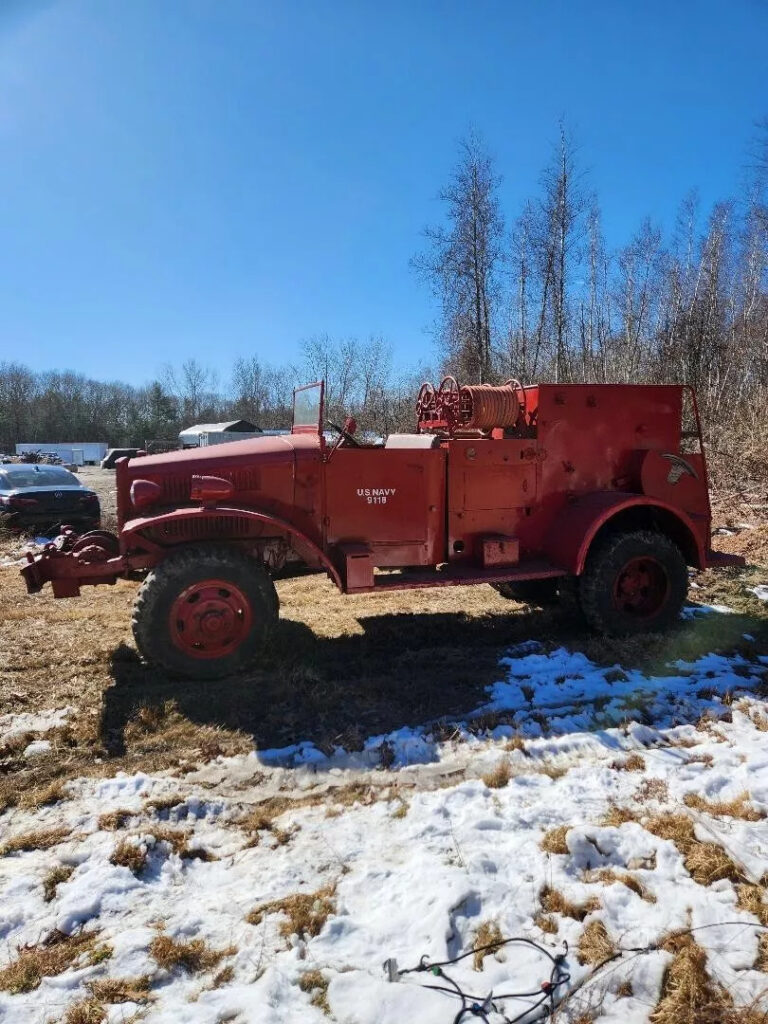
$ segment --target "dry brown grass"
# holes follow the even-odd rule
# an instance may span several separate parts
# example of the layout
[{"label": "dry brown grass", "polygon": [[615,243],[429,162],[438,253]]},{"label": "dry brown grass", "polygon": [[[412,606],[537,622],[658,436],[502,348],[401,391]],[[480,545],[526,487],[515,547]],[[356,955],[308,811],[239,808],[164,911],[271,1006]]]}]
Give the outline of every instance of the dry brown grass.
[{"label": "dry brown grass", "polygon": [[211,984],[212,988],[218,988],[231,982],[234,978],[234,969],[231,965],[227,965],[215,975]]},{"label": "dry brown grass", "polygon": [[760,971],[768,972],[768,932],[763,932],[758,938],[758,953],[753,968]]},{"label": "dry brown grass", "polygon": [[76,867],[69,865],[59,864],[50,869],[45,876],[43,880],[43,884],[44,898],[46,902],[50,902],[55,898],[57,886],[70,878]]},{"label": "dry brown grass", "polygon": [[[142,835],[129,835],[121,839],[116,846],[110,858],[111,864],[128,867],[137,877],[145,869],[151,848]],[[155,844],[166,843],[173,852],[183,859],[193,859],[209,861],[218,859],[208,851],[201,848],[192,848],[187,844],[191,834],[187,831],[155,826],[146,836],[154,836]]]},{"label": "dry brown grass", "polygon": [[570,852],[566,843],[566,837],[570,827],[565,825],[561,825],[548,830],[540,841],[540,848],[546,853],[558,855],[564,855]]},{"label": "dry brown grass", "polygon": [[601,825],[606,826],[619,827],[628,822],[636,822],[640,819],[637,812],[631,808],[627,807],[623,807],[615,804],[611,804],[608,810],[601,820]]},{"label": "dry brown grass", "polygon": [[736,885],[738,908],[746,911],[756,916],[762,925],[768,927],[768,905],[765,901],[765,890],[762,885],[745,882]]},{"label": "dry brown grass", "polygon": [[119,841],[109,859],[113,865],[126,867],[134,873],[138,877],[145,868],[148,856],[148,849],[146,845],[140,842],[134,837],[125,837]]},{"label": "dry brown grass", "polygon": [[662,982],[660,998],[649,1019],[650,1024],[726,1024],[733,1009],[732,1000],[726,991],[711,978],[706,968],[707,958],[704,951],[691,936],[678,933],[671,936],[661,947],[674,954],[674,958],[665,971]]},{"label": "dry brown grass", "polygon": [[616,947],[609,935],[602,921],[594,920],[585,927],[579,939],[578,948],[578,958],[580,963],[594,966],[604,963],[616,953]]},{"label": "dry brown grass", "polygon": [[631,997],[634,993],[632,982],[628,980],[623,980],[618,986],[616,990],[616,994],[618,998],[626,998]]},{"label": "dry brown grass", "polygon": [[113,1004],[128,1002],[139,1003],[147,1002],[150,997],[152,978],[149,974],[135,977],[104,978],[88,982],[87,986],[93,997],[101,1002]]},{"label": "dry brown grass", "polygon": [[94,999],[85,999],[71,1006],[67,1011],[63,1019],[62,1024],[103,1024],[107,1019],[107,1011],[101,1003]]},{"label": "dry brown grass", "polygon": [[27,852],[35,850],[46,850],[60,844],[71,834],[71,830],[65,827],[31,830],[11,838],[0,846],[0,857],[19,852]]},{"label": "dry brown grass", "polygon": [[639,753],[634,753],[623,759],[616,759],[610,763],[610,768],[619,771],[640,772],[645,770],[646,766],[644,758]]},{"label": "dry brown grass", "polygon": [[567,899],[561,892],[547,885],[540,891],[539,898],[543,911],[547,914],[560,914],[581,922],[587,915],[600,908],[600,901],[595,897],[591,897],[582,903],[577,903]]},{"label": "dry brown grass", "polygon": [[645,823],[646,829],[660,838],[672,841],[684,858],[685,867],[698,884],[707,886],[724,879],[737,883],[746,881],[742,869],[732,860],[721,846],[712,842],[702,842],[696,838],[692,819],[683,814],[668,813],[656,816]]},{"label": "dry brown grass", "polygon": [[730,817],[753,822],[765,819],[765,813],[755,808],[749,803],[750,797],[749,793],[745,791],[729,801],[710,801],[696,793],[689,793],[685,795],[684,800],[685,805],[691,808],[708,814],[714,817]]},{"label": "dry brown grass", "polygon": [[556,920],[553,916],[544,914],[539,912],[534,917],[534,924],[546,934],[557,934],[558,929],[558,925]]},{"label": "dry brown grass", "polygon": [[486,774],[482,776],[482,780],[488,788],[497,789],[503,788],[507,786],[512,776],[511,768],[508,759],[502,758],[492,770]]},{"label": "dry brown grass", "polygon": [[599,882],[606,885],[621,884],[628,888],[647,902],[656,903],[656,897],[634,876],[626,872],[618,872],[611,868],[603,868],[585,875],[585,882]]},{"label": "dry brown grass", "polygon": [[100,830],[107,831],[116,831],[124,828],[130,819],[137,813],[126,809],[118,809],[113,811],[103,813],[98,820],[98,826]]},{"label": "dry brown grass", "polygon": [[497,921],[485,921],[480,923],[476,931],[473,946],[474,953],[473,958],[473,966],[475,971],[482,971],[485,957],[493,954],[494,950],[483,947],[496,946],[504,941]]},{"label": "dry brown grass", "polygon": [[335,912],[335,886],[327,886],[313,893],[294,893],[282,898],[258,905],[245,917],[248,924],[259,925],[268,914],[282,914],[287,919],[280,923],[279,931],[281,936],[286,937],[296,934],[301,938],[317,936],[323,928],[328,917]]},{"label": "dry brown grass", "polygon": [[208,971],[217,966],[224,957],[234,955],[237,951],[235,947],[218,950],[211,948],[203,939],[194,939],[187,942],[178,941],[170,936],[164,934],[156,937],[150,944],[149,953],[158,966],[168,971],[172,971],[178,968],[192,974]]},{"label": "dry brown grass", "polygon": [[330,1008],[327,998],[328,981],[319,969],[313,969],[303,973],[299,978],[298,983],[300,989],[306,993],[311,993],[310,1004],[322,1010],[326,1014],[330,1016]]},{"label": "dry brown grass", "polygon": [[33,991],[38,987],[43,977],[57,976],[72,966],[93,947],[96,933],[81,933],[69,936],[59,932],[53,932],[39,945],[22,947],[17,958],[0,971],[0,990],[15,994]]},{"label": "dry brown grass", "polygon": [[669,792],[668,783],[663,779],[655,777],[643,779],[635,791],[634,796],[635,800],[641,803],[646,803],[650,801],[655,801],[663,803],[668,801],[669,797]]}]

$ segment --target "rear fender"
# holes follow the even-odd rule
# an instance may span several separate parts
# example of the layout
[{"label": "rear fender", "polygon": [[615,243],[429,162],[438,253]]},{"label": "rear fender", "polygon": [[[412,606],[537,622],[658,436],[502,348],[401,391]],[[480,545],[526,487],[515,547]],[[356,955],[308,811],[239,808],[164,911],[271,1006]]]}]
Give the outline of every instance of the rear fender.
[{"label": "rear fender", "polygon": [[609,492],[596,492],[579,499],[562,510],[557,518],[553,535],[549,540],[547,552],[553,562],[571,574],[582,574],[590,548],[600,533],[613,527],[631,529],[641,528],[661,519],[661,529],[680,545],[688,563],[698,568],[706,568],[707,562],[708,522],[696,522],[684,512],[666,502],[646,496],[613,491]]},{"label": "rear fender", "polygon": [[[276,535],[286,537],[293,548],[309,564],[318,564],[325,570],[341,590],[341,579],[338,571],[324,551],[304,533],[288,521],[268,513],[250,509],[217,506],[205,507],[180,508],[159,515],[136,518],[126,522],[121,532],[121,550],[126,551],[135,546],[141,546],[152,552],[166,551],[154,542],[143,536],[143,531],[151,526],[156,527],[169,523],[192,522],[198,523],[207,519],[227,519],[259,523],[275,531]],[[226,537],[217,537],[217,540],[226,541]]]}]

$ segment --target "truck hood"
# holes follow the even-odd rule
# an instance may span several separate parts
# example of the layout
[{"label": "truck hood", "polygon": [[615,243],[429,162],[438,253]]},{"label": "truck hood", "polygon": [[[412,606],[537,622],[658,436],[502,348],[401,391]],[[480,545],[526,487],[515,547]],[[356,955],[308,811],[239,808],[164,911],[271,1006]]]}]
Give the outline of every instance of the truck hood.
[{"label": "truck hood", "polygon": [[129,461],[130,478],[135,479],[146,473],[154,477],[160,472],[215,475],[217,467],[249,466],[255,463],[291,462],[298,459],[318,457],[320,452],[320,437],[314,434],[273,435],[178,451],[134,458]]}]

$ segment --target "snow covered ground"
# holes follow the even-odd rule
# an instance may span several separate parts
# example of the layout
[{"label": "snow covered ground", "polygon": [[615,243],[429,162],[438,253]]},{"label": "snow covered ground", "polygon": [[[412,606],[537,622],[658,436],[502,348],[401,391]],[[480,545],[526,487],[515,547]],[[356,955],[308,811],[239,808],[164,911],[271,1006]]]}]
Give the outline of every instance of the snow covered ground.
[{"label": "snow covered ground", "polygon": [[[423,987],[447,982],[423,971],[388,980],[382,964],[393,957],[400,969],[451,958],[472,948],[478,933],[531,938],[555,955],[564,951],[574,995],[565,1000],[562,1019],[643,1024],[656,1004],[671,951],[625,952],[598,971],[579,944],[589,926],[601,921],[613,950],[653,946],[674,929],[692,928],[711,975],[740,1005],[762,998],[768,987],[760,962],[760,897],[746,910],[745,893],[754,893],[768,871],[768,703],[757,695],[768,671],[768,656],[712,656],[671,664],[662,676],[594,665],[582,654],[530,644],[510,651],[484,705],[460,722],[400,730],[368,739],[361,752],[324,754],[309,743],[210,762],[180,779],[165,773],[70,782],[65,798],[48,806],[7,811],[0,823],[0,1020],[21,1024],[66,1020],[76,1006],[91,1008],[75,1022],[145,1020],[154,1024],[214,1024],[219,1022],[381,1024],[451,1024],[461,1004],[454,996]],[[487,1020],[515,1019],[540,998],[503,999],[504,991],[540,992],[552,965],[536,948],[514,945],[487,956],[477,970],[472,957],[444,970],[463,990],[483,999],[495,993]],[[36,973],[30,957],[40,950],[67,949],[66,936],[92,936],[56,974]],[[46,723],[0,718],[4,733],[43,732],[67,716],[63,708]],[[681,840],[664,837],[681,817],[692,824]],[[721,851],[710,878],[703,878],[715,847]],[[26,956],[30,969],[8,975]]]}]

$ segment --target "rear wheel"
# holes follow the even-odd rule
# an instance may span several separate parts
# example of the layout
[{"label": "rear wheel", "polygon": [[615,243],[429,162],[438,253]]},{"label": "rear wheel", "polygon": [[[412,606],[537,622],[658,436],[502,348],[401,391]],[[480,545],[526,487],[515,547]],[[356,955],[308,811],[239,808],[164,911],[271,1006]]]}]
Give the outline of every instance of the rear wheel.
[{"label": "rear wheel", "polygon": [[613,535],[589,554],[585,570],[579,581],[579,599],[585,617],[592,628],[602,633],[617,635],[665,630],[678,619],[687,594],[688,578],[686,562],[680,549],[665,535],[648,530]]},{"label": "rear wheel", "polygon": [[494,589],[504,598],[517,601],[521,603],[540,606],[544,607],[555,604],[558,598],[558,578],[553,578],[523,580],[514,582],[508,581],[491,584]]},{"label": "rear wheel", "polygon": [[147,575],[136,598],[132,620],[134,636],[140,652],[147,661],[159,664],[171,674],[203,679],[231,675],[244,669],[255,659],[278,615],[279,601],[272,581],[263,565],[245,552],[223,545],[203,545],[182,549],[170,555]]}]

